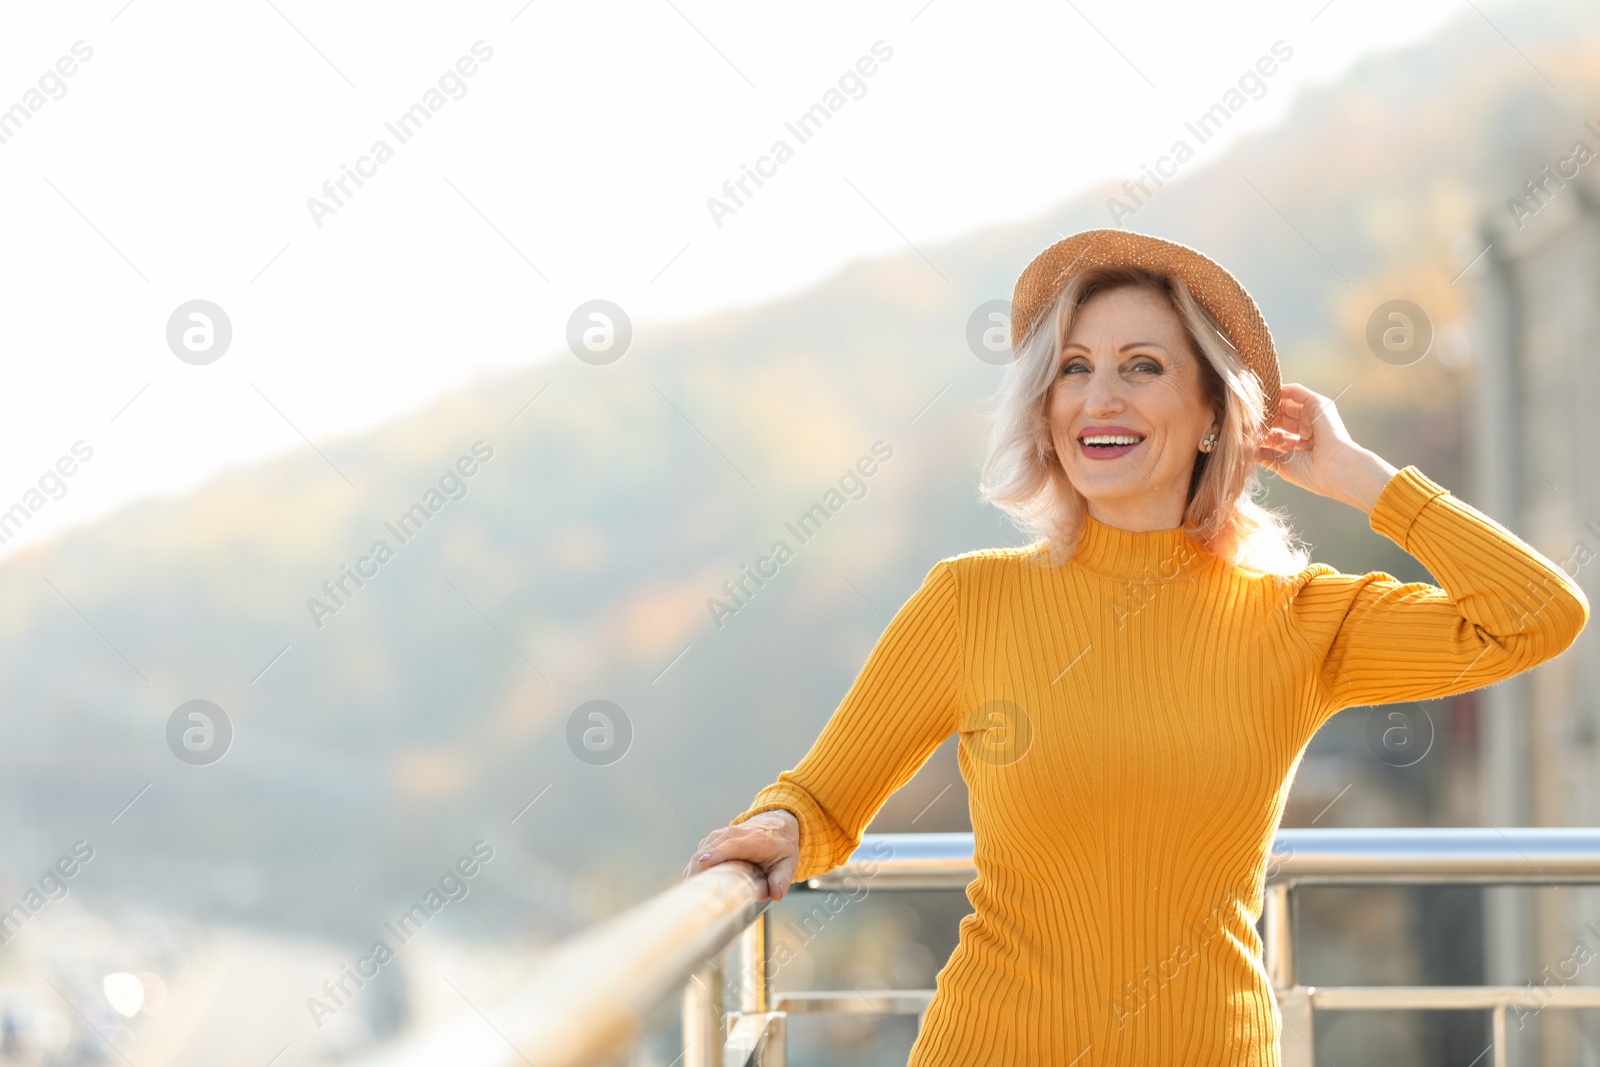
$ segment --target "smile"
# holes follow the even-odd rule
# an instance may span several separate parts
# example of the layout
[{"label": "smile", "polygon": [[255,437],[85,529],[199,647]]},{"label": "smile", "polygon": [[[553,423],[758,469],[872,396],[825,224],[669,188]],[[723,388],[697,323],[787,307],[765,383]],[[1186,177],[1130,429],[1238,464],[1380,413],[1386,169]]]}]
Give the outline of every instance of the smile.
[{"label": "smile", "polygon": [[1078,438],[1083,453],[1088,459],[1111,459],[1126,455],[1145,440],[1144,436],[1132,434],[1089,434]]}]

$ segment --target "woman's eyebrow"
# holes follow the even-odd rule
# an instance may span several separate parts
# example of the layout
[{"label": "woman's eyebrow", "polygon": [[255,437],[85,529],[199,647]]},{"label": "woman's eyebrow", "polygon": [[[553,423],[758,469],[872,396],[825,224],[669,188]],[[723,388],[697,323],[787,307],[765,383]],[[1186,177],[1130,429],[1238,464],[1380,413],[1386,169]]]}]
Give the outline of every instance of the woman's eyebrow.
[{"label": "woman's eyebrow", "polygon": [[[1136,341],[1126,343],[1119,348],[1118,352],[1125,352],[1131,349],[1141,347],[1151,347],[1167,353],[1166,347],[1155,341]],[[1088,346],[1078,342],[1068,342],[1063,345],[1063,350],[1074,348],[1088,350]]]}]

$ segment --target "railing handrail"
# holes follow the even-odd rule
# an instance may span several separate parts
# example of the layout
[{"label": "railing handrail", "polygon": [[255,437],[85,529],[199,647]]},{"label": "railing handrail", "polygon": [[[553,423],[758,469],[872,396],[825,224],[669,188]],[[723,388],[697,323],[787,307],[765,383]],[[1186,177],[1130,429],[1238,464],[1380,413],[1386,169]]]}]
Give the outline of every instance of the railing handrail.
[{"label": "railing handrail", "polygon": [[[625,1062],[625,1053],[643,1032],[643,1020],[745,932],[769,907],[765,877],[751,864],[733,861],[705,870],[556,947],[542,961],[532,977],[508,995],[478,1004],[460,1020],[407,1038],[362,1061],[362,1067],[420,1067],[446,1061],[480,1067],[573,1067],[601,1062]],[[1503,1030],[1506,1005],[1520,1002],[1521,993],[1500,989],[1395,989],[1385,1001],[1382,990],[1294,988],[1286,902],[1289,887],[1322,884],[1489,884],[1600,883],[1600,828],[1334,829],[1282,829],[1275,838],[1268,874],[1270,912],[1268,951],[1277,994],[1300,1010],[1309,1048],[1310,1009],[1393,1004],[1398,993],[1431,1006],[1468,1007],[1496,1004],[1496,1026]],[[868,834],[846,864],[802,884],[813,889],[858,889],[864,879],[877,889],[964,888],[975,876],[972,833]],[[1587,1006],[1600,992],[1585,989],[1568,997],[1574,1006]]]},{"label": "railing handrail", "polygon": [[[1600,882],[1600,828],[1515,828],[1502,829],[1456,828],[1322,829],[1282,829],[1276,835],[1268,866],[1268,883],[1296,885],[1335,884],[1528,884]],[[972,833],[868,834],[846,864],[806,881],[807,888],[825,890],[848,888],[865,878],[878,889],[963,888],[976,877]]]},{"label": "railing handrail", "polygon": [[642,1033],[645,1016],[678,991],[709,957],[721,952],[769,907],[766,879],[752,864],[733,860],[701,872],[557,946],[538,963],[535,973],[508,996],[470,1003],[475,1010],[453,1024],[427,1030],[364,1059],[360,1067],[429,1067],[441,1063],[467,1064],[473,1067],[560,1067],[626,1061],[627,1051]]}]

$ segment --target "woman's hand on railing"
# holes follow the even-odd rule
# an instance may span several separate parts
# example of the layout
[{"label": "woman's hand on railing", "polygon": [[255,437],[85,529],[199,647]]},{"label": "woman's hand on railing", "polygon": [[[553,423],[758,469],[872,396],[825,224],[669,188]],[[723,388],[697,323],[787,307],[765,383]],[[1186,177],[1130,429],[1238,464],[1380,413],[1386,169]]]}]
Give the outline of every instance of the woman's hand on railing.
[{"label": "woman's hand on railing", "polygon": [[792,812],[780,808],[759,813],[740,823],[715,829],[700,841],[695,854],[683,872],[684,878],[726,861],[745,860],[761,868],[766,875],[770,900],[780,901],[792,882],[799,861],[799,822]]}]

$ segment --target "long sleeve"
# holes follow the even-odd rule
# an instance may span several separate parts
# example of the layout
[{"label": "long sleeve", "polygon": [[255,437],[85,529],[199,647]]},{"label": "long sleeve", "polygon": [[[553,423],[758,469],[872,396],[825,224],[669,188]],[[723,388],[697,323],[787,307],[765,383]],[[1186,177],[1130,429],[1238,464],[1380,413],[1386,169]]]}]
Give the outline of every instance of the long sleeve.
[{"label": "long sleeve", "polygon": [[1443,584],[1403,583],[1382,571],[1351,576],[1317,564],[1289,604],[1291,624],[1322,654],[1322,677],[1332,702],[1328,714],[1345,707],[1436,698],[1479,688],[1528,670],[1567,649],[1587,622],[1590,607],[1580,587],[1559,567],[1495,521],[1462,501],[1409,465],[1388,481],[1370,513],[1370,526],[1416,557]]},{"label": "long sleeve", "polygon": [[935,564],[920,587],[891,620],[839,707],[803,759],[758,793],[751,807],[731,821],[736,824],[762,811],[783,807],[795,813],[800,826],[800,856],[796,881],[821,874],[842,864],[859,845],[866,826],[891,794],[910,779],[944,739],[957,729],[964,682],[957,581],[948,560]]}]

